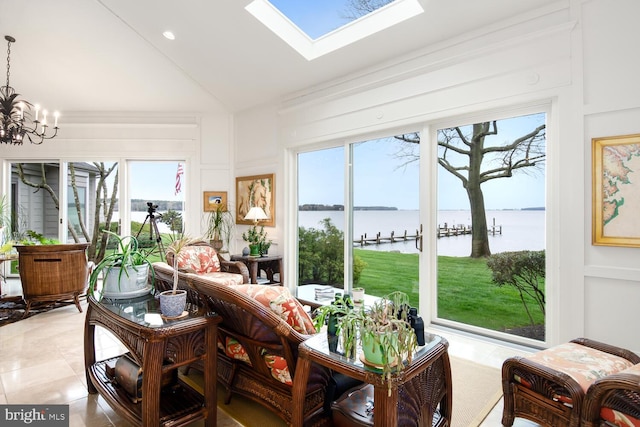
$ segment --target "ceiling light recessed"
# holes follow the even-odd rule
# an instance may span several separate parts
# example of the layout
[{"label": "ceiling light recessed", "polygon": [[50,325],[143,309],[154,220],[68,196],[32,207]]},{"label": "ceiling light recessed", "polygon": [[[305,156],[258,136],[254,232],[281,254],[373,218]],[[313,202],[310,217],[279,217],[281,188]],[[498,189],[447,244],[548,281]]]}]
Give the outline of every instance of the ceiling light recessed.
[{"label": "ceiling light recessed", "polygon": [[166,39],[171,40],[175,40],[175,36],[173,32],[169,31],[165,31],[164,33],[163,31],[163,35]]}]

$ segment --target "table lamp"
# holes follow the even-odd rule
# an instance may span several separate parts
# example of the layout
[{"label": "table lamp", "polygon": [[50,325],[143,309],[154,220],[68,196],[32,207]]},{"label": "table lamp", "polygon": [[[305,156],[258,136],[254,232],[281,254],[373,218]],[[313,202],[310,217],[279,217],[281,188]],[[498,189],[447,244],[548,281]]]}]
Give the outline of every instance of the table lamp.
[{"label": "table lamp", "polygon": [[268,217],[265,212],[261,207],[251,207],[248,213],[245,215],[244,220],[250,220],[254,222],[254,227],[257,225],[258,221],[268,219]]}]

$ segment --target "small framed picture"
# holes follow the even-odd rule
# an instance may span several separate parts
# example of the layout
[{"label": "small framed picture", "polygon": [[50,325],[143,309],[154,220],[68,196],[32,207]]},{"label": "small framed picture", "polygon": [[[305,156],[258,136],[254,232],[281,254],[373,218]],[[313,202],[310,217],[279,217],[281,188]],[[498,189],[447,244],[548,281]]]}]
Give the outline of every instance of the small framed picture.
[{"label": "small framed picture", "polygon": [[204,211],[217,211],[221,206],[223,211],[227,210],[227,191],[204,191],[203,203]]}]

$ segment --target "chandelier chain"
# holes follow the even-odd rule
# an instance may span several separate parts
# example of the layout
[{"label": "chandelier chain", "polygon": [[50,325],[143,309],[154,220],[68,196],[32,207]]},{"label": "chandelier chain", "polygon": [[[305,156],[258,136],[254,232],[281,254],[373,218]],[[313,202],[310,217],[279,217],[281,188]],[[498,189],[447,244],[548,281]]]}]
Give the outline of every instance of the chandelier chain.
[{"label": "chandelier chain", "polygon": [[9,87],[10,85],[10,61],[11,45],[11,41],[8,41],[7,58],[7,77],[6,86]]}]

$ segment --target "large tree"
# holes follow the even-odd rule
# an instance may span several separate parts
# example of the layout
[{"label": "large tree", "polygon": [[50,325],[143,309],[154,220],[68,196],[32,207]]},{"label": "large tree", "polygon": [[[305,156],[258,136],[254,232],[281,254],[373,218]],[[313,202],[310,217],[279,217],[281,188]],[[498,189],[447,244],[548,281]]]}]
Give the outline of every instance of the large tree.
[{"label": "large tree", "polygon": [[[108,235],[102,232],[101,228],[110,230],[115,207],[117,202],[118,170],[118,163],[108,164],[101,162],[92,162],[95,175],[95,194],[93,199],[95,204],[92,209],[93,217],[93,228],[89,229],[85,223],[81,208],[82,204],[79,196],[76,178],[76,168],[74,163],[69,163],[69,184],[72,192],[69,196],[73,198],[78,220],[77,228],[68,220],[67,229],[73,238],[75,242],[85,241],[91,243],[86,253],[90,261],[99,262],[105,256]],[[16,169],[21,182],[37,191],[41,189],[49,194],[57,211],[60,209],[60,202],[57,193],[47,181],[46,164],[40,164],[40,170],[39,181],[32,180],[24,171],[24,164],[18,163]],[[113,181],[109,189],[108,177],[113,174]],[[102,215],[104,222],[99,222]]]},{"label": "large tree", "polygon": [[[460,180],[469,200],[472,220],[472,238],[471,257],[477,258],[491,255],[488,236],[488,230],[482,184],[500,178],[510,178],[518,170],[534,170],[542,166],[546,156],[545,152],[546,126],[542,124],[520,136],[500,143],[487,143],[487,137],[498,135],[499,126],[497,121],[476,123],[469,127],[457,127],[438,130],[438,162],[440,166]],[[407,143],[420,144],[420,138],[418,133],[396,136]],[[465,133],[466,129],[470,129],[471,133]],[[408,161],[416,160],[410,156]]]}]

